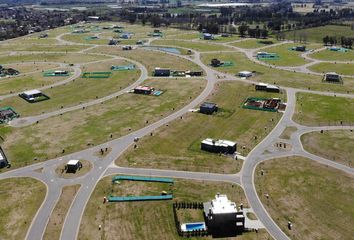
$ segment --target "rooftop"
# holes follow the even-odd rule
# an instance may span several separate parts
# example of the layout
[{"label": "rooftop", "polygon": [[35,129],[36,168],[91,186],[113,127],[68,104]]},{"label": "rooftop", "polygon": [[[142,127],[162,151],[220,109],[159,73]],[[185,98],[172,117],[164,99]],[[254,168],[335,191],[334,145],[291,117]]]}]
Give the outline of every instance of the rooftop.
[{"label": "rooftop", "polygon": [[28,95],[32,95],[39,94],[42,92],[36,89],[32,89],[34,90],[31,90],[23,92],[23,94]]},{"label": "rooftop", "polygon": [[230,201],[227,197],[227,195],[222,195],[218,194],[214,197],[216,198],[211,201],[211,210],[213,214],[233,213],[235,213],[237,212],[237,208],[235,203]]},{"label": "rooftop", "polygon": [[69,160],[67,164],[68,165],[77,165],[79,162],[79,160]]},{"label": "rooftop", "polygon": [[205,139],[201,142],[204,144],[219,146],[225,146],[225,147],[229,146],[233,146],[237,143],[232,141],[227,140],[215,139],[208,138],[206,139]]}]

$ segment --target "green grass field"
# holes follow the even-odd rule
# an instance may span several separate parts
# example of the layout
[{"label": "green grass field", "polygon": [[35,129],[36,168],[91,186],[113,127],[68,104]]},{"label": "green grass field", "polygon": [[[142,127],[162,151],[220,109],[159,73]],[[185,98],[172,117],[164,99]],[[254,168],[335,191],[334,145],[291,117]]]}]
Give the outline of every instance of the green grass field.
[{"label": "green grass field", "polygon": [[255,76],[251,78],[251,80],[268,83],[291,87],[298,88],[308,89],[309,88],[313,90],[328,91],[345,92],[345,93],[354,91],[354,81],[350,79],[344,79],[344,84],[330,84],[322,82],[322,76],[318,76],[307,74],[299,73],[295,73],[290,71],[280,70],[256,64],[249,60],[244,54],[235,52],[236,53],[220,53],[216,55],[212,53],[208,53],[202,54],[201,59],[205,64],[210,64],[211,60],[216,57],[220,60],[225,61],[232,61],[235,65],[231,67],[220,67],[215,69],[219,71],[232,74],[236,74],[241,71],[247,70],[248,71],[256,71]]},{"label": "green grass field", "polygon": [[333,61],[353,61],[354,59],[354,51],[352,50],[351,50],[347,52],[341,52],[331,51],[326,49],[312,54],[310,55],[309,56],[315,59]]},{"label": "green grass field", "polygon": [[[126,240],[135,239],[167,239],[171,240],[180,239],[185,239],[178,236],[176,231],[172,209],[172,201],[156,201],[102,204],[103,197],[112,194],[127,196],[128,195],[159,194],[162,190],[169,191],[169,186],[165,184],[152,183],[124,182],[112,186],[111,177],[105,177],[97,185],[88,203],[80,226],[79,239],[83,240],[95,238],[112,239],[122,239]],[[227,194],[228,198],[234,201],[238,204],[243,203],[245,207],[248,204],[241,187],[227,183],[216,183],[205,181],[194,181],[176,180],[173,186],[174,201],[200,201],[205,202],[215,198],[215,193]],[[266,231],[260,231],[258,234],[254,232],[244,234],[232,239],[238,239],[242,240],[251,239],[256,239],[263,240],[271,238]],[[211,239],[209,236],[202,238],[190,238],[193,239]],[[101,231],[97,230],[99,224],[103,225]],[[185,220],[191,219],[191,216],[185,216]]]},{"label": "green grass field", "polygon": [[14,44],[2,44],[4,45],[0,45],[0,51],[25,51],[54,52],[75,52],[88,48],[88,46],[72,45],[63,45],[45,44],[47,45],[31,44],[22,45]]},{"label": "green grass field", "polygon": [[[243,162],[240,160],[235,160],[230,157],[206,152],[200,150],[200,141],[206,138],[224,139],[238,142],[238,151],[245,156],[275,125],[282,114],[244,109],[240,107],[243,101],[248,97],[279,97],[283,99],[286,97],[279,94],[272,94],[261,92],[256,92],[253,86],[234,82],[224,82],[219,84],[216,91],[210,96],[207,101],[216,102],[221,109],[219,113],[211,116],[198,113],[188,113],[181,119],[176,120],[170,124],[157,130],[152,137],[148,136],[142,139],[138,144],[138,148],[134,149],[133,147],[116,161],[117,165],[152,168],[173,169],[195,171],[200,171],[226,173],[235,173],[239,171]],[[257,140],[254,140],[254,136],[257,136]],[[273,117],[274,121],[270,121]],[[267,126],[267,130],[263,129]],[[245,145],[245,149],[241,148]]]},{"label": "green grass field", "polygon": [[1,144],[12,163],[12,168],[15,168],[34,163],[34,158],[38,158],[37,162],[42,161],[63,155],[62,149],[65,149],[65,154],[78,151],[90,147],[88,143],[96,145],[111,140],[110,133],[115,138],[125,135],[146,125],[146,120],[150,124],[164,116],[169,114],[185,105],[199,94],[206,84],[205,80],[193,78],[194,79],[154,79],[146,80],[144,84],[165,91],[162,95],[158,97],[135,94],[124,94],[118,98],[107,101],[102,104],[98,104],[85,109],[67,113],[60,116],[53,117],[43,120],[36,124],[20,128],[14,128],[4,125],[0,126],[0,135],[6,140]]},{"label": "green grass field", "polygon": [[354,112],[350,110],[354,108],[354,99],[345,98],[339,97],[323,96],[315,94],[299,93],[296,95],[297,100],[296,111],[293,117],[295,121],[301,124],[312,126],[321,125],[340,125],[340,121],[342,121],[344,125],[347,124],[352,124],[354,121]]},{"label": "green grass field", "polygon": [[157,45],[164,45],[181,47],[185,48],[192,49],[202,52],[213,51],[221,51],[232,50],[231,48],[214,44],[203,43],[199,41],[197,42],[186,41],[176,40],[154,40],[152,43],[152,44]]},{"label": "green grass field", "polygon": [[[353,203],[354,193],[354,180],[353,176],[344,174],[343,172],[329,168],[304,158],[296,157],[285,158],[272,160],[262,163],[257,167],[255,179],[256,187],[259,196],[266,209],[272,218],[285,233],[292,239],[351,239],[354,234],[354,230],[351,225],[354,220],[354,207]],[[293,226],[292,230],[288,230],[287,225],[288,221],[292,222]],[[260,169],[263,169],[265,174],[261,177]],[[267,192],[269,195],[269,200],[264,196]]]},{"label": "green grass field", "polygon": [[[296,38],[297,38],[304,33],[307,37],[307,41],[312,42],[323,43],[323,38],[328,35],[329,36],[335,36],[339,39],[342,36],[350,37],[354,37],[354,30],[351,30],[350,26],[325,25],[327,26],[325,26],[317,27],[299,30],[295,30],[295,34]],[[290,32],[286,32],[286,35],[287,39],[292,40],[294,39],[294,31],[288,31]]]},{"label": "green grass field", "polygon": [[31,178],[12,178],[10,179],[0,180],[1,190],[0,199],[2,203],[0,207],[0,239],[25,239],[26,234],[29,227],[46,194],[46,186],[39,181]]},{"label": "green grass field", "polygon": [[354,131],[337,130],[339,131],[326,131],[322,133],[318,132],[313,132],[305,134],[301,138],[302,143],[305,149],[306,150],[312,153],[348,166],[353,167],[354,165]]},{"label": "green grass field", "polygon": [[[336,63],[338,64],[328,63],[319,63],[309,67],[309,69],[313,71],[322,73],[331,72],[337,72],[338,74],[349,75],[353,75],[354,77],[354,64],[342,64]],[[351,81],[353,81],[352,79]]]},{"label": "green grass field", "polygon": [[270,45],[261,43],[260,41],[272,41],[274,45],[274,43],[276,43],[280,42],[275,39],[270,38],[268,39],[249,39],[242,41],[233,43],[230,45],[235,46],[241,48],[250,49],[254,49],[262,47],[271,46],[271,43]]},{"label": "green grass field", "polygon": [[[131,71],[113,71],[110,78],[103,79],[83,78],[79,78],[72,82],[42,91],[51,98],[48,100],[32,104],[25,101],[21,97],[16,96],[6,99],[1,102],[1,106],[12,106],[22,117],[36,115],[40,114],[44,112],[49,112],[72,106],[99,98],[100,98],[118,91],[128,86],[137,80],[140,74],[140,70],[135,70]],[[84,66],[86,71],[110,71],[111,65],[127,65],[129,62],[117,60],[99,63],[99,65],[95,64],[89,64]],[[54,80],[58,77],[42,77],[46,82],[49,79]]]}]

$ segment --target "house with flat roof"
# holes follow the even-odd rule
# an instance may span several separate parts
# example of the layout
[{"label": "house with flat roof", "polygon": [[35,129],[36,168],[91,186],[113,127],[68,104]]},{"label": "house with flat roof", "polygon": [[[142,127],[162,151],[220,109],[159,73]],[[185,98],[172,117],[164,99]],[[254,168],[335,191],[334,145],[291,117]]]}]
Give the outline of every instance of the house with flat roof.
[{"label": "house with flat roof", "polygon": [[214,235],[215,234],[229,232],[241,232],[244,230],[245,222],[245,217],[242,210],[238,210],[236,203],[229,200],[227,195],[223,195],[218,193],[215,198],[208,202],[203,203],[205,221],[209,232],[210,232]]},{"label": "house with flat roof", "polygon": [[342,82],[342,79],[340,75],[335,72],[327,72],[329,73],[325,73],[324,78],[323,80],[329,82],[338,82],[336,83]]},{"label": "house with flat roof", "polygon": [[280,92],[280,88],[277,86],[265,83],[259,83],[255,85],[255,90],[260,91],[275,92],[279,93]]},{"label": "house with flat roof", "polygon": [[135,88],[134,89],[134,93],[139,94],[144,94],[148,95],[153,94],[151,93],[155,90],[154,89],[153,87],[143,86],[139,86]]},{"label": "house with flat roof", "polygon": [[213,103],[205,102],[200,106],[200,111],[198,112],[205,114],[213,114],[213,113],[218,111],[218,107],[217,104]]},{"label": "house with flat roof", "polygon": [[171,75],[171,71],[170,69],[156,68],[155,67],[154,74],[152,75],[160,77],[169,77]]},{"label": "house with flat roof", "polygon": [[8,166],[8,161],[2,148],[1,147],[0,145],[0,168],[4,168],[4,167]]},{"label": "house with flat roof", "polygon": [[78,160],[69,160],[66,165],[66,172],[69,172],[74,173],[82,167],[82,163]]},{"label": "house with flat roof", "polygon": [[226,140],[224,140],[207,138],[202,141],[201,142],[201,150],[202,150],[215,153],[219,153],[234,154],[236,151],[237,147],[237,143],[232,141]]},{"label": "house with flat roof", "polygon": [[238,73],[239,78],[240,77],[244,77],[247,78],[252,76],[254,74],[252,72],[248,71],[242,71]]},{"label": "house with flat roof", "polygon": [[18,95],[22,98],[27,101],[31,103],[47,100],[50,98],[48,96],[44,94],[40,91],[36,89],[31,90],[27,91],[26,91]]}]

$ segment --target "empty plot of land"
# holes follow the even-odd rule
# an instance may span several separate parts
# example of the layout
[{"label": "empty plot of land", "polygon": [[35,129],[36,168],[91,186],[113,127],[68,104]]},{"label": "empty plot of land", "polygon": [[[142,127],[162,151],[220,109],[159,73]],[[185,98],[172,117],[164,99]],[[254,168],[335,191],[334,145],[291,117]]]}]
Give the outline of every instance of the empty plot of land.
[{"label": "empty plot of land", "polygon": [[5,44],[1,45],[0,46],[0,51],[34,51],[53,52],[57,52],[55,51],[62,52],[76,52],[84,49],[88,47],[89,46],[71,45],[60,45],[48,44],[44,45],[32,44],[21,45],[15,44],[9,44],[3,45]]},{"label": "empty plot of land", "polygon": [[96,145],[111,140],[110,134],[114,138],[127,134],[151,123],[169,114],[185,105],[197,96],[202,90],[206,84],[205,80],[193,78],[194,79],[150,79],[143,83],[165,92],[159,97],[136,94],[124,94],[117,98],[83,109],[43,120],[36,124],[20,128],[13,128],[6,126],[0,128],[0,134],[5,140],[2,146],[5,150],[9,158],[13,159],[12,164],[13,167],[18,167],[33,163],[35,158],[41,161],[53,158],[62,155],[88,148],[92,144]]},{"label": "empty plot of land", "polygon": [[63,187],[62,190],[60,197],[50,217],[44,234],[43,239],[59,239],[60,237],[62,227],[66,216],[72,201],[75,197],[76,194],[80,187],[79,183],[76,185],[71,185]]},{"label": "empty plot of land", "polygon": [[[13,106],[23,117],[26,116],[37,115],[42,113],[72,106],[106,96],[122,89],[128,86],[137,80],[139,76],[139,70],[132,70],[130,71],[112,71],[112,75],[108,78],[102,78],[98,79],[90,78],[79,78],[69,83],[50,89],[44,90],[44,93],[50,97],[50,100],[39,102],[35,104],[30,104],[17,96],[6,99],[0,103],[5,106]],[[127,65],[131,63],[118,60],[101,62],[100,64],[89,64],[82,67],[83,71],[100,71],[111,72],[110,67],[113,65]],[[41,77],[41,79],[55,79],[58,77],[47,77],[45,78]]]},{"label": "empty plot of land", "polygon": [[312,126],[317,125],[340,125],[342,120],[342,125],[348,125],[354,123],[354,112],[351,110],[354,109],[354,99],[338,97],[324,96],[313,94],[297,93],[297,100],[296,111],[293,119],[299,123]]},{"label": "empty plot of land", "polygon": [[200,70],[200,67],[192,62],[182,58],[165,53],[154,51],[148,50],[138,49],[127,51],[123,51],[119,49],[115,48],[114,49],[107,47],[100,47],[92,50],[92,52],[108,53],[125,57],[135,60],[139,62],[144,65],[147,69],[149,74],[152,74],[153,70],[157,67],[164,68],[169,68],[173,70]]},{"label": "empty plot of land", "polygon": [[230,48],[225,46],[214,44],[203,43],[199,41],[197,42],[188,41],[174,40],[154,40],[152,43],[155,45],[164,45],[181,47],[185,48],[192,49],[202,52],[212,51],[216,51],[233,50]]},{"label": "empty plot of land", "polygon": [[308,133],[302,136],[301,140],[303,145],[306,150],[312,153],[323,157],[343,164],[354,168],[354,132],[347,130],[348,131],[343,130],[339,131],[324,131],[323,133],[317,132]]},{"label": "empty plot of land", "polygon": [[25,239],[26,234],[29,227],[46,194],[46,186],[39,181],[29,178],[13,178],[0,181],[1,186],[0,197],[1,202],[0,211],[0,239]]},{"label": "empty plot of land", "polygon": [[[353,176],[347,175],[339,170],[335,170],[311,161],[307,159],[298,157],[291,157],[268,161],[261,164],[257,167],[255,181],[258,194],[267,211],[282,230],[292,239],[351,239],[354,234],[354,230],[351,226],[354,221],[354,207],[353,203],[354,193],[354,180]],[[291,231],[287,227],[288,221],[292,221],[293,226]],[[259,173],[262,168],[264,172],[264,176]],[[265,194],[269,194],[269,198],[266,198]]]},{"label": "empty plot of land", "polygon": [[231,45],[241,48],[249,49],[253,49],[262,47],[269,46],[269,48],[272,44],[280,42],[275,39],[248,39],[243,41],[232,43]]},{"label": "empty plot of land", "polygon": [[[106,177],[98,183],[88,203],[80,226],[79,239],[96,239],[100,238],[109,239],[122,239],[126,240],[135,239],[181,239],[178,235],[175,226],[172,207],[172,201],[129,202],[127,203],[112,203],[102,204],[103,197],[112,194],[132,195],[141,194],[149,195],[171,190],[168,185],[152,183],[122,182],[120,184],[112,186],[111,177]],[[192,181],[176,180],[172,188],[175,201],[192,201],[205,202],[214,198],[216,193],[227,194],[229,199],[236,202],[238,204],[243,203],[245,207],[247,204],[243,191],[239,186],[226,183],[214,183],[206,181]],[[266,239],[270,238],[267,232],[262,231],[257,234],[255,232],[251,233],[247,233],[232,239]],[[100,224],[102,225],[102,230],[97,230]],[[192,238],[195,239],[212,239],[204,237],[205,238]]]},{"label": "empty plot of land", "polygon": [[331,72],[337,72],[338,74],[349,75],[353,75],[354,77],[354,64],[347,64],[339,63],[335,64],[331,63],[319,63],[309,67],[309,69],[313,71],[322,73]]},{"label": "empty plot of land", "polygon": [[19,74],[24,74],[35,71],[43,71],[59,67],[59,64],[46,63],[30,62],[28,63],[15,63],[3,65],[3,67],[8,68],[14,68],[14,69],[19,71],[21,73]]},{"label": "empty plot of land", "polygon": [[101,56],[90,54],[84,53],[86,54],[72,53],[39,53],[27,54],[23,54],[19,54],[6,56],[1,55],[0,58],[0,62],[3,64],[12,63],[35,62],[51,62],[74,63],[84,63],[101,60],[108,59],[109,59],[109,57]]},{"label": "empty plot of land", "polygon": [[315,59],[333,61],[353,61],[354,59],[354,51],[352,50],[347,51],[349,52],[331,51],[326,49],[318,52],[316,52],[310,55],[309,56]]},{"label": "empty plot of land", "polygon": [[[200,142],[206,138],[225,139],[238,142],[238,151],[246,155],[274,126],[282,114],[244,109],[240,108],[242,103],[249,96],[279,97],[284,99],[284,96],[280,94],[272,94],[261,92],[255,92],[254,86],[232,82],[223,82],[217,87],[217,91],[211,96],[209,96],[208,101],[217,103],[220,109],[218,113],[210,116],[199,113],[187,113],[182,119],[178,119],[166,126],[161,128],[152,136],[147,136],[138,142],[138,148],[132,148],[128,151],[116,161],[117,165],[133,166],[140,167],[170,169],[197,171],[234,173],[239,171],[242,165],[242,160],[235,160],[231,157],[207,152],[200,150]],[[241,148],[245,145],[245,149]]]}]

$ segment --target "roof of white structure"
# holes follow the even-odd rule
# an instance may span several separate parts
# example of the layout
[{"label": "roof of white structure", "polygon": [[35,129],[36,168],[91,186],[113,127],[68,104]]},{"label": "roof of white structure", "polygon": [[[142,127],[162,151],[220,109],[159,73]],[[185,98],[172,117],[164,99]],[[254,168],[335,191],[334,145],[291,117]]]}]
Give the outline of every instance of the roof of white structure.
[{"label": "roof of white structure", "polygon": [[79,160],[68,160],[70,161],[66,164],[69,165],[77,165],[79,162]]},{"label": "roof of white structure", "polygon": [[280,89],[279,88],[278,86],[265,83],[264,83],[261,82],[256,85],[260,86],[264,86],[268,88]]},{"label": "roof of white structure", "polygon": [[246,74],[244,75],[248,74],[252,74],[252,72],[248,71],[240,71],[239,74]]},{"label": "roof of white structure", "polygon": [[5,158],[0,150],[0,161],[5,160]]},{"label": "roof of white structure", "polygon": [[326,75],[340,75],[338,73],[334,72],[327,72]]},{"label": "roof of white structure", "polygon": [[36,89],[32,89],[34,90],[30,90],[23,92],[23,94],[28,95],[32,95],[41,93],[42,92]]},{"label": "roof of white structure", "polygon": [[212,145],[221,146],[225,146],[225,147],[229,146],[233,146],[237,143],[232,141],[226,140],[216,140],[209,138],[202,140],[202,143]]},{"label": "roof of white structure", "polygon": [[212,206],[211,210],[213,214],[233,213],[235,213],[237,212],[237,208],[235,203],[230,201],[227,197],[227,195],[223,195],[217,194],[213,200],[211,202],[211,206]]}]

